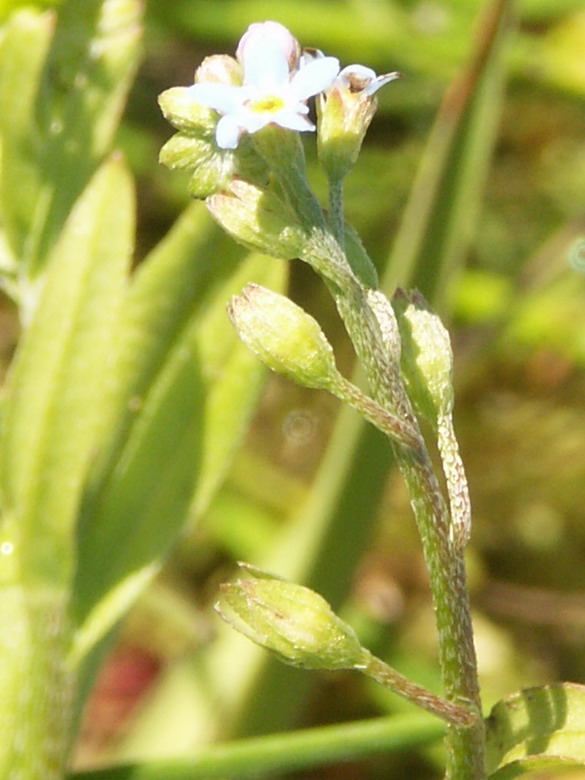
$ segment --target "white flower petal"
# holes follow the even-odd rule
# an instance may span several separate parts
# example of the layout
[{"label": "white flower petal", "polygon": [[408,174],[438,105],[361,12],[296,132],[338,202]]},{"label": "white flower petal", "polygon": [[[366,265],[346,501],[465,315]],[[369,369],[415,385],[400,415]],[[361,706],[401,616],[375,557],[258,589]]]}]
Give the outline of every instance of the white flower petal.
[{"label": "white flower petal", "polygon": [[239,107],[248,96],[248,92],[247,88],[232,85],[215,83],[202,83],[193,85],[187,88],[187,93],[190,99],[197,103],[213,109],[223,114],[228,114],[239,108]]},{"label": "white flower petal", "polygon": [[332,85],[339,71],[339,61],[333,57],[322,57],[311,61],[303,67],[294,75],[290,85],[290,91],[297,99],[305,100],[323,91]]},{"label": "white flower petal", "polygon": [[342,69],[339,74],[339,80],[346,86],[350,86],[350,77],[356,80],[367,82],[372,81],[376,79],[376,74],[374,70],[365,66],[357,64],[353,64]]},{"label": "white flower petal", "polygon": [[272,122],[284,128],[302,132],[315,130],[315,126],[307,117],[303,116],[298,113],[289,111],[283,111],[273,118]]},{"label": "white flower petal", "polygon": [[223,149],[235,149],[238,145],[240,137],[242,133],[242,129],[236,120],[234,115],[229,114],[222,117],[217,124],[215,134],[217,146]]},{"label": "white flower petal", "polygon": [[368,96],[375,94],[381,87],[390,82],[401,77],[401,74],[398,72],[395,72],[379,76],[367,86],[364,90],[364,94]]},{"label": "white flower petal", "polygon": [[243,54],[244,84],[260,91],[269,91],[288,83],[289,75],[289,64],[285,53],[277,40],[269,32],[261,31],[244,47]]},{"label": "white flower petal", "polygon": [[274,121],[274,116],[268,112],[262,113],[249,111],[240,115],[239,120],[240,126],[247,132],[251,134],[256,132]]},{"label": "white flower petal", "polygon": [[254,42],[258,35],[268,35],[272,38],[277,41],[287,60],[291,69],[296,67],[299,58],[300,46],[298,42],[286,27],[277,22],[270,21],[259,23],[254,23],[250,25],[240,40],[237,49],[236,56],[239,62],[243,62],[246,49],[250,43],[254,46]]}]

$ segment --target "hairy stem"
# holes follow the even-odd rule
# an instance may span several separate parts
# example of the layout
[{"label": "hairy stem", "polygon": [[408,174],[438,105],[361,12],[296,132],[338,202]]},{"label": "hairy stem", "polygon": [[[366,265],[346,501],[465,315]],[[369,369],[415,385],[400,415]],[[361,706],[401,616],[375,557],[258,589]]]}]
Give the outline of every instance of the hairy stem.
[{"label": "hairy stem", "polygon": [[364,656],[366,664],[364,673],[382,685],[440,718],[453,726],[468,726],[474,723],[477,717],[466,708],[453,703],[433,694],[423,687],[411,681],[399,673],[380,659],[365,651]]}]

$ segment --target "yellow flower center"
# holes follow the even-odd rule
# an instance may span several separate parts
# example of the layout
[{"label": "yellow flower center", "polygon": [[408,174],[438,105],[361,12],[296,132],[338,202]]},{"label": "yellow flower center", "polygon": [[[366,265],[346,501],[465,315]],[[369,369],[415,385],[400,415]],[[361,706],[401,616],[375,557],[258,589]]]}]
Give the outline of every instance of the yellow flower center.
[{"label": "yellow flower center", "polygon": [[253,112],[262,113],[274,113],[284,108],[285,104],[284,100],[277,96],[267,96],[249,103],[249,107]]}]

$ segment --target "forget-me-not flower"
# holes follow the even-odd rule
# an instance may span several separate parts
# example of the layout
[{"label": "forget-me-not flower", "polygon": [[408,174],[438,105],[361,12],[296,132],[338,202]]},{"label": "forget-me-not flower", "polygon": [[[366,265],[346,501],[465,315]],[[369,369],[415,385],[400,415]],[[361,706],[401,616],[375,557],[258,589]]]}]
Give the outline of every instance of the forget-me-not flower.
[{"label": "forget-me-not flower", "polygon": [[347,89],[353,93],[358,93],[364,97],[371,97],[384,85],[400,77],[400,73],[394,72],[377,76],[374,70],[368,67],[357,64],[353,64],[342,69],[339,73],[334,82],[333,87],[339,86],[342,89]]},{"label": "forget-me-not flower", "polygon": [[307,100],[330,87],[339,73],[339,61],[333,57],[321,57],[299,67],[299,44],[286,28],[275,22],[268,22],[252,24],[240,41],[236,55],[243,72],[242,84],[211,82],[197,83],[186,90],[190,99],[221,114],[215,130],[215,139],[218,146],[224,149],[236,149],[242,133],[254,133],[271,124],[297,131],[308,131],[316,129],[308,117]]}]

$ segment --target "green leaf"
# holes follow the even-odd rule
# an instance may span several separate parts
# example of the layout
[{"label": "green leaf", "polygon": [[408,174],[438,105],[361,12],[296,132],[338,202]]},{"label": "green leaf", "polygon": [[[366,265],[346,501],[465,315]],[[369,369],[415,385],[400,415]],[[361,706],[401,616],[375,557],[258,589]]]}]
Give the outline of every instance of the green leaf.
[{"label": "green leaf", "polygon": [[486,6],[478,28],[479,36],[471,60],[460,76],[453,82],[442,103],[418,172],[400,228],[394,243],[383,287],[390,295],[397,284],[416,287],[438,309],[448,300],[449,283],[464,259],[472,240],[480,206],[483,187],[495,141],[505,82],[505,55],[511,30],[511,0],[494,0]]},{"label": "green leaf", "polygon": [[26,274],[33,279],[42,268],[73,204],[97,167],[110,150],[113,138],[138,61],[143,5],[139,0],[69,0],[62,5],[58,16],[21,10],[9,21],[0,58],[0,132],[3,142],[2,173],[0,185],[0,206],[13,252],[24,261]]},{"label": "green leaf", "polygon": [[569,683],[561,683],[526,689],[496,704],[486,722],[487,740],[486,749],[488,774],[495,780],[508,780],[532,770],[585,764],[585,686]]},{"label": "green leaf", "polygon": [[97,463],[84,498],[79,535],[79,562],[75,592],[75,610],[80,627],[76,653],[82,656],[114,623],[158,569],[188,517],[202,513],[228,467],[233,452],[244,431],[257,397],[262,368],[237,339],[225,311],[226,300],[252,278],[261,277],[278,288],[284,284],[284,267],[278,262],[254,255],[233,271],[210,239],[208,216],[196,206],[189,209],[172,233],[138,271],[129,291],[119,332],[119,356],[113,370],[117,398],[109,428],[114,432]]},{"label": "green leaf", "polygon": [[62,1],[60,0],[0,0],[0,20],[4,20],[7,16],[23,6],[35,6],[41,8],[48,8],[56,6]]},{"label": "green leaf", "polygon": [[25,253],[25,242],[30,229],[35,222],[37,204],[40,209],[39,194],[43,185],[42,171],[39,162],[42,153],[44,133],[37,128],[36,107],[43,69],[54,29],[54,14],[34,12],[31,8],[15,14],[6,25],[0,53],[0,134],[2,141],[1,177],[0,182],[0,204],[2,220],[9,244],[15,254],[20,258]]},{"label": "green leaf", "polygon": [[71,780],[210,780],[231,777],[241,780],[278,775],[333,763],[357,760],[364,756],[383,755],[434,742],[444,733],[444,725],[436,719],[419,713],[412,715],[404,715],[380,718],[303,730],[228,743],[201,750],[187,761],[171,761],[121,766],[95,771],[82,772],[71,776]]},{"label": "green leaf", "polygon": [[133,244],[134,204],[133,185],[122,161],[113,158],[99,170],[73,210],[54,252],[32,321],[23,336],[7,381],[3,435],[0,446],[0,487],[9,526],[14,530],[24,578],[56,584],[68,583],[73,563],[72,536],[81,490],[104,416],[109,378],[109,362]]}]

